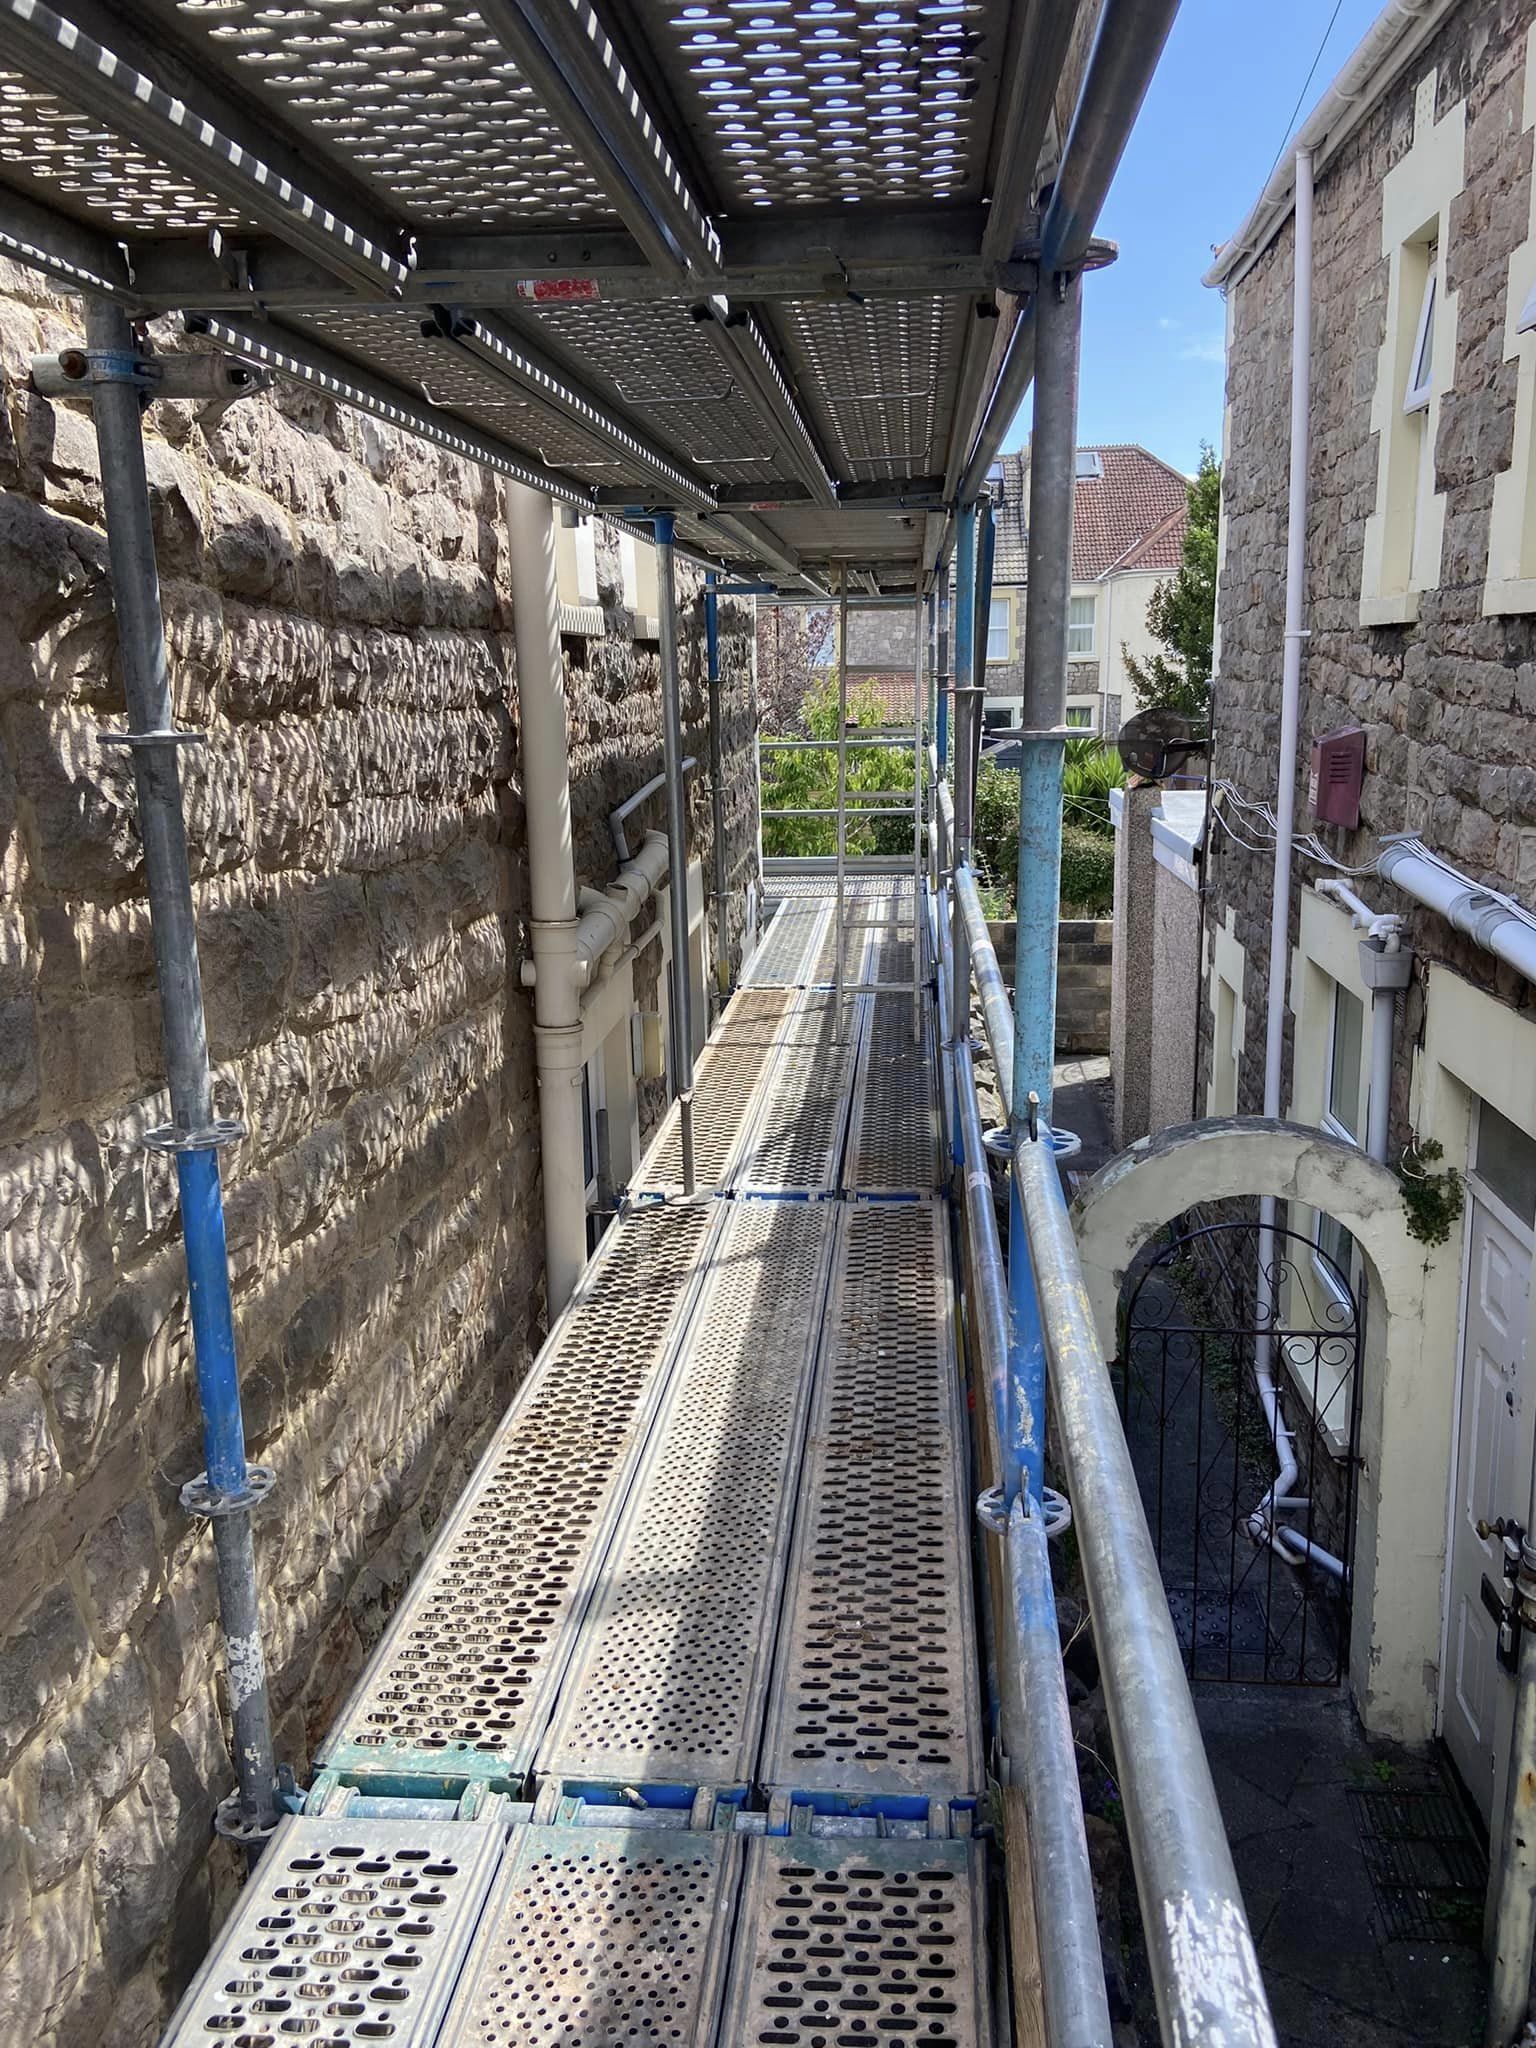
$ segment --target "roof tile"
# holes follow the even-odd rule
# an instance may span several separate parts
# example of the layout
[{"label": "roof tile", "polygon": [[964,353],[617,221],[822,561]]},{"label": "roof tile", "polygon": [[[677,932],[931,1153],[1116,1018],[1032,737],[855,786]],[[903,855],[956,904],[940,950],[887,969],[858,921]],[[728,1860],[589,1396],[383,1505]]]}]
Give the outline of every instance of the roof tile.
[{"label": "roof tile", "polygon": [[[1102,476],[1078,479],[1075,501],[1073,547],[1073,581],[1091,581],[1114,570],[1171,571],[1179,566],[1187,512],[1188,479],[1137,444],[1108,444],[1091,448],[1101,457]],[[1026,452],[1002,456],[1004,499],[998,516],[994,574],[996,583],[1017,585],[1027,583],[1027,538],[1028,456]]]}]

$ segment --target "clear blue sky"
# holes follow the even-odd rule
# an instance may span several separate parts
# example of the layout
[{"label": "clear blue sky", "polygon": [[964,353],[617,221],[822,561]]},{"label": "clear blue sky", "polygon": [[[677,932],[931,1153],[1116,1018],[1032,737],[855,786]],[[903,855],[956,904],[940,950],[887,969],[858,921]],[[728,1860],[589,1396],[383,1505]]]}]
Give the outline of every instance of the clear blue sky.
[{"label": "clear blue sky", "polygon": [[[1200,285],[1213,247],[1237,230],[1266,181],[1304,81],[1334,12],[1335,0],[1184,0],[1101,217],[1098,231],[1120,244],[1115,265],[1086,279],[1079,436],[1082,443],[1138,441],[1181,469],[1193,470],[1202,438],[1221,448],[1224,308],[1219,294]],[[1338,0],[1338,14],[1298,116],[1298,126],[1381,10],[1382,0]],[[1005,443],[1020,448],[1028,435],[1028,400]]]}]

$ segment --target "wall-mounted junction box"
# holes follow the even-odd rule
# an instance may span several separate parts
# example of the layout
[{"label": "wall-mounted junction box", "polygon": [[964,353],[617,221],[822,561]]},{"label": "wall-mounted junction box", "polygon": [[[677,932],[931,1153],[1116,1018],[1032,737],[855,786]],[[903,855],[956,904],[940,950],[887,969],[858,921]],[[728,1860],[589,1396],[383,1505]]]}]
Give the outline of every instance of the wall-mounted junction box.
[{"label": "wall-mounted junction box", "polygon": [[1352,829],[1359,826],[1365,750],[1365,733],[1361,727],[1345,727],[1320,736],[1313,742],[1308,790],[1308,805],[1316,821]]}]

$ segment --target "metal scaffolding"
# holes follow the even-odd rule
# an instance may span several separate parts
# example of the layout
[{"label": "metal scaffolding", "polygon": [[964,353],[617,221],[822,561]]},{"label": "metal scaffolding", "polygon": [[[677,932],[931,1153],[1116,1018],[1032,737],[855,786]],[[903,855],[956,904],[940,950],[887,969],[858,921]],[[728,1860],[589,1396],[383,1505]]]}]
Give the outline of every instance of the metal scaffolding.
[{"label": "metal scaffolding", "polygon": [[[154,1141],[176,1159],[209,1466],[185,1504],[214,1523],[240,1786],[224,1828],[265,1854],[173,2028],[178,2045],[316,2032],[329,2043],[659,2039],[709,2044],[826,2039],[833,2000],[862,2040],[914,2032],[982,2048],[1004,2011],[1051,2048],[1102,2048],[1110,2033],[1050,1593],[1043,1467],[1047,1364],[1077,1511],[1165,2040],[1193,2048],[1270,2048],[1274,2035],[1062,1207],[1048,1130],[1076,361],[1083,272],[1109,255],[1092,230],[1178,1],[887,0],[879,9],[715,10],[659,0],[483,0],[469,9],[107,0],[0,0],[0,248],[87,298],[86,343],[37,366],[40,387],[94,404],[166,1036],[173,1120]],[[269,1726],[249,1514],[271,1477],[245,1462],[211,1098],[178,772],[153,554],[138,413],[157,396],[253,390],[262,372],[296,380],[573,508],[657,540],[672,965],[673,1110],[302,1789],[279,1783]],[[840,713],[849,599],[913,609],[913,718],[892,734],[838,732],[834,854],[786,879],[771,929],[728,1004],[718,595],[750,589],[840,602]],[[1016,1004],[1011,1019],[969,868],[990,578],[986,475],[1036,374]],[[675,556],[704,566],[719,1026],[694,1072]],[[1011,1111],[1012,1268],[1005,1275],[970,1060],[974,981]],[[912,751],[913,791],[849,806],[849,740]],[[848,821],[890,813],[913,831],[899,859],[849,859]],[[972,1493],[982,1477],[985,1662],[972,1636]],[[169,313],[201,344],[157,356],[138,323]],[[1006,1927],[988,1899],[1006,1862]],[[576,943],[568,907],[540,924]]]}]

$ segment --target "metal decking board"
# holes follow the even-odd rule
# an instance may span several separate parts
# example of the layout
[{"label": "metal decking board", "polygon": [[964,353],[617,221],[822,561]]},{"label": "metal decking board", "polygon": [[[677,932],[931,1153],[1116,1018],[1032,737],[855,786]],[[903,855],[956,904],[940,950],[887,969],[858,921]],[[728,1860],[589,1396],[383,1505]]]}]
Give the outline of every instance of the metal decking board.
[{"label": "metal decking board", "polygon": [[864,1021],[861,997],[846,998],[842,1006],[842,1036],[837,1035],[837,1004],[830,992],[807,989],[786,1028],[785,1041],[759,1095],[754,1122],[737,1155],[730,1184],[737,1193],[829,1193],[837,1189],[858,1052]]},{"label": "metal decking board", "polygon": [[[766,986],[742,989],[732,1000],[715,1033],[700,1056],[695,1077],[693,1124],[696,1182],[701,1189],[726,1186],[731,1162],[750,1122],[758,1091],[798,999],[792,989]],[[631,1191],[643,1195],[678,1192],[683,1185],[680,1110],[674,1101],[634,1177]]]},{"label": "metal decking board", "polygon": [[948,1234],[941,1203],[843,1206],[791,1568],[788,1611],[777,1659],[763,1775],[765,1786],[829,1806],[895,1799],[969,1799],[981,1792],[982,1764],[977,1708],[962,1417],[952,1340]]},{"label": "metal decking board", "polygon": [[812,979],[811,969],[823,944],[829,912],[824,902],[814,899],[781,902],[742,979],[745,987],[797,987]]},{"label": "metal decking board", "polygon": [[912,999],[909,991],[869,997],[869,1017],[852,1106],[843,1187],[849,1193],[884,1194],[903,1192],[934,1193],[940,1184],[939,1137],[931,1027],[931,1006],[925,996],[920,1007],[921,1037],[915,1043],[912,1033]]},{"label": "metal decking board", "polygon": [[993,2039],[986,1965],[985,1854],[980,1842],[949,1840],[910,1841],[756,1837],[746,1846],[744,1894],[720,2038],[722,2048],[875,2048],[878,2043],[908,2041],[926,2048],[990,2048]]},{"label": "metal decking board", "polygon": [[162,2048],[280,2048],[287,2040],[308,2039],[318,2048],[351,2048],[388,2041],[389,2048],[432,2048],[505,1842],[505,1823],[301,1817],[282,1820],[171,2023]]},{"label": "metal decking board", "polygon": [[740,1868],[741,1842],[731,1834],[549,1826],[514,1828],[501,1875],[484,1915],[441,2038],[457,2048],[616,2048],[619,2043],[666,2043],[668,2048],[710,2048],[715,2032]]},{"label": "metal decking board", "polygon": [[663,1385],[724,1210],[720,1203],[643,1208],[609,1230],[316,1761],[368,1789],[450,1794],[476,1778],[513,1789],[530,1767],[636,1451]]},{"label": "metal decking board", "polygon": [[746,1787],[758,1751],[786,1558],[787,1536],[823,1310],[835,1216],[831,1204],[733,1204],[671,1381],[562,1689],[562,1705],[538,1760],[538,1774],[570,1782],[641,1787]]}]

